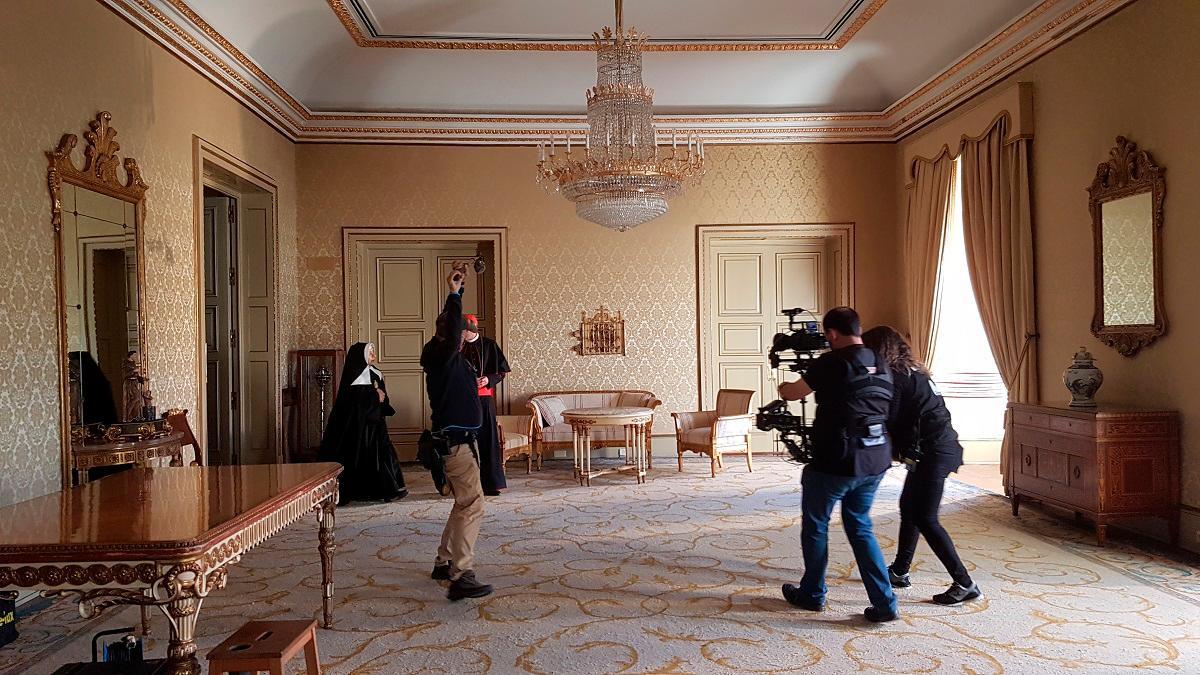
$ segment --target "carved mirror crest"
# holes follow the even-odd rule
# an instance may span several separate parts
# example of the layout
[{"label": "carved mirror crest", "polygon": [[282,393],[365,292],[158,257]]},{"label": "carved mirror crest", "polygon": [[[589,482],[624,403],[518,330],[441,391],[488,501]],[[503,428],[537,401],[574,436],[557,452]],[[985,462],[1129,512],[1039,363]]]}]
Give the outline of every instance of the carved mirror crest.
[{"label": "carved mirror crest", "polygon": [[69,475],[71,445],[115,441],[126,424],[144,420],[151,406],[145,362],[144,271],[143,236],[145,182],[134,158],[121,159],[110,112],[99,112],[84,133],[83,166],[77,167],[72,155],[80,141],[76,134],[64,134],[55,149],[45,153],[49,163],[47,181],[51,199],[51,219],[55,240],[56,282],[64,474]]},{"label": "carved mirror crest", "polygon": [[1099,165],[1092,185],[1088,188],[1094,238],[1095,309],[1091,332],[1100,340],[1125,356],[1133,356],[1165,333],[1167,328],[1163,295],[1162,268],[1162,235],[1165,188],[1164,168],[1157,165],[1149,153],[1138,149],[1136,144],[1122,136],[1117,138],[1108,161]]}]

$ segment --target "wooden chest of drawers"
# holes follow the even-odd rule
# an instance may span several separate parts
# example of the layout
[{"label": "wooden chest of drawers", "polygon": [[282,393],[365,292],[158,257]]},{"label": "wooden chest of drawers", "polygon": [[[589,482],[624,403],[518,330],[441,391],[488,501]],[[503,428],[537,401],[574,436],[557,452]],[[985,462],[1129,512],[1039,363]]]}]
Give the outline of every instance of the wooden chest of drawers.
[{"label": "wooden chest of drawers", "polygon": [[1180,469],[1179,421],[1177,412],[1111,408],[1102,406],[1091,410],[1072,409],[1065,405],[1014,404],[1010,405],[1012,441],[1009,456],[1013,515],[1017,515],[1022,499],[1035,500],[1073,511],[1077,517],[1087,517],[1095,522],[1098,544],[1105,544],[1108,520],[1133,516],[1161,516],[1169,521],[1171,544],[1177,544],[1179,525]]}]

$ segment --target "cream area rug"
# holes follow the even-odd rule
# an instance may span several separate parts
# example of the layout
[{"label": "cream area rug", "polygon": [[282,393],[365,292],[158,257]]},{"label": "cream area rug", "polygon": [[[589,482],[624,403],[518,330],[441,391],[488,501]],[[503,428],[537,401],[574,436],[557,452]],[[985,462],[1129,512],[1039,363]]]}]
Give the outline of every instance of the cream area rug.
[{"label": "cream area rug", "polygon": [[[415,467],[406,471],[413,494],[399,503],[350,506],[338,511],[336,628],[317,633],[326,673],[842,673],[863,671],[893,673],[1200,673],[1200,569],[1117,541],[1100,550],[1070,520],[1029,507],[1014,519],[1005,499],[950,481],[942,517],[986,598],[950,609],[928,601],[950,581],[924,543],[918,551],[911,588],[900,592],[901,621],[871,626],[860,615],[867,601],[839,521],[832,528],[828,610],[818,615],[791,607],[780,598],[781,583],[798,580],[802,566],[799,545],[800,467],[767,459],[749,473],[736,462],[713,480],[702,461],[655,469],[645,486],[624,475],[598,478],[591,488],[578,487],[561,461],[530,477],[510,468],[510,490],[489,501],[478,553],[478,575],[498,588],[491,598],[450,603],[428,573],[450,501],[436,496],[427,477]],[[249,619],[317,617],[320,579],[315,524],[304,522],[274,537],[231,568],[228,587],[209,596],[199,622],[201,655]],[[22,625],[21,641],[0,651],[0,671],[47,674],[65,662],[87,660],[89,635],[103,628],[137,623],[135,609],[84,623],[68,603],[59,603]],[[887,554],[894,550],[902,472],[896,470],[883,482],[874,511],[876,530]],[[155,636],[165,635],[165,618],[154,617]],[[151,655],[161,655],[165,643],[151,639]]]}]

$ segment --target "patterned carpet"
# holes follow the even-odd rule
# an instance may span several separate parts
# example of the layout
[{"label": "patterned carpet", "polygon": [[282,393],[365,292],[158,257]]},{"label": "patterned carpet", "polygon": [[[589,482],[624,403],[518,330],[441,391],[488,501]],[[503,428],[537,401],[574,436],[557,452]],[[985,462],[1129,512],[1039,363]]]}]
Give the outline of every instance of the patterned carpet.
[{"label": "patterned carpet", "polygon": [[[1004,499],[959,483],[948,484],[943,519],[985,594],[985,600],[952,609],[928,601],[949,582],[924,543],[919,550],[911,588],[901,592],[902,620],[875,627],[860,617],[867,602],[840,525],[832,535],[829,609],[816,615],[792,608],[779,598],[779,585],[799,578],[799,468],[779,460],[763,460],[750,475],[735,462],[714,481],[697,460],[681,475],[666,463],[641,487],[625,475],[600,478],[588,489],[574,485],[561,461],[528,478],[515,469],[505,496],[490,500],[479,552],[479,576],[499,589],[490,599],[452,603],[427,573],[450,501],[435,496],[427,478],[415,468],[408,473],[414,495],[396,504],[351,506],[338,511],[337,628],[318,632],[322,659],[328,673],[689,673],[806,672],[971,673],[1127,672],[1200,673],[1200,568],[1144,552],[1119,540],[1102,550],[1092,546],[1089,532],[1031,507],[1014,520]],[[319,603],[315,524],[304,522],[276,536],[232,568],[228,587],[209,596],[200,615],[201,654],[248,619],[315,617]],[[21,625],[22,639],[0,651],[0,668],[9,673],[48,673],[67,661],[86,660],[91,632],[137,622],[135,609],[85,623],[61,601]],[[883,484],[874,512],[882,546],[891,551],[897,526],[896,502],[904,473],[894,471]],[[155,635],[166,634],[165,618],[155,616]],[[160,654],[164,644],[151,641],[151,654]]]}]

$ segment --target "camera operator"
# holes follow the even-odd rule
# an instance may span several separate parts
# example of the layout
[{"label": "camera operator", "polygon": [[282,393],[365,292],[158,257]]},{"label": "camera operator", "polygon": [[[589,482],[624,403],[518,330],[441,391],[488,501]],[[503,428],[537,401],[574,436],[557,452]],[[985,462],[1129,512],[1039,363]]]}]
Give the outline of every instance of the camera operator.
[{"label": "camera operator", "polygon": [[828,562],[828,526],[833,506],[841,500],[843,525],[852,548],[871,604],[863,613],[873,623],[897,619],[897,603],[869,515],[878,485],[891,464],[891,450],[885,426],[893,394],[891,374],[881,358],[862,344],[860,319],[854,309],[840,306],[829,311],[823,318],[823,330],[832,350],[819,357],[802,373],[802,380],[781,385],[778,392],[786,400],[800,400],[815,391],[817,408],[812,430],[812,461],[805,466],[802,479],[802,528],[801,539],[805,568],[800,584],[783,584],[783,595],[789,603],[811,611],[823,611],[826,592],[825,574]]},{"label": "camera operator", "polygon": [[450,580],[447,598],[451,600],[485,597],[493,592],[492,586],[477,581],[474,571],[474,547],[483,519],[484,499],[477,456],[477,432],[483,421],[476,374],[462,351],[465,323],[461,304],[466,274],[465,266],[457,266],[447,280],[449,292],[443,310],[436,320],[436,335],[423,346],[420,362],[425,372],[428,396],[432,412],[432,436],[436,441],[442,469],[454,496],[454,502],[445,527],[431,576],[434,580]]},{"label": "camera operator", "polygon": [[888,571],[893,588],[905,588],[911,585],[908,572],[921,534],[954,581],[947,591],[933,596],[933,602],[944,605],[954,605],[980,597],[981,592],[965,568],[950,537],[937,518],[947,476],[963,464],[963,450],[942,397],[924,365],[914,357],[908,344],[898,332],[889,326],[879,326],[863,334],[864,343],[886,361],[893,372],[896,392],[889,425],[897,455],[910,468],[900,498],[901,519],[896,556]]}]

